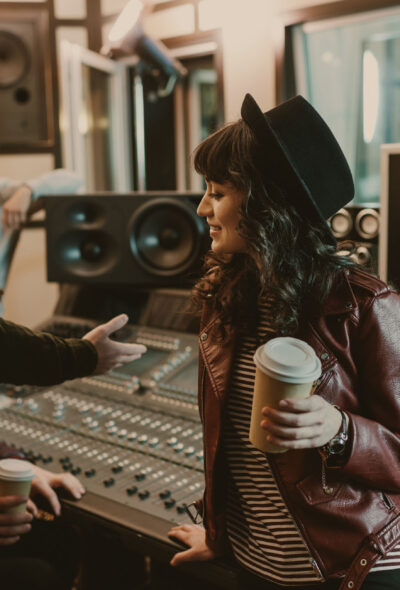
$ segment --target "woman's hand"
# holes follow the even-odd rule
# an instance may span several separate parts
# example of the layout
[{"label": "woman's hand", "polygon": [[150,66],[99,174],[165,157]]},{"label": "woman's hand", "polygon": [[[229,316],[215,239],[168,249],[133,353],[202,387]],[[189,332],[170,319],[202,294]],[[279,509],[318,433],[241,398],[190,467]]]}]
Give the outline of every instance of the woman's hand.
[{"label": "woman's hand", "polygon": [[[59,516],[61,512],[61,506],[57,494],[54,490],[57,488],[62,488],[66,490],[76,499],[80,499],[85,492],[85,489],[76,477],[69,473],[53,473],[43,469],[35,465],[31,465],[35,473],[35,477],[32,481],[31,496],[40,495],[46,498],[56,515]],[[28,509],[36,516],[37,508],[31,500],[28,505]]]},{"label": "woman's hand", "polygon": [[214,559],[217,555],[206,545],[205,534],[205,530],[203,527],[196,525],[184,525],[174,527],[169,531],[168,536],[177,539],[187,545],[188,545],[189,549],[177,553],[170,562],[170,565],[175,566],[179,565],[182,563],[192,561],[206,561]]},{"label": "woman's hand", "polygon": [[0,546],[12,545],[20,539],[20,535],[28,533],[31,529],[31,523],[33,516],[28,512],[16,514],[8,513],[6,511],[19,505],[27,502],[27,498],[22,496],[5,496],[0,498]]},{"label": "woman's hand", "polygon": [[333,406],[318,395],[313,395],[303,400],[287,399],[279,401],[279,410],[264,406],[262,413],[265,418],[261,423],[262,428],[266,431],[267,441],[287,449],[299,449],[321,447],[331,440],[339,431],[342,419],[341,413]]}]

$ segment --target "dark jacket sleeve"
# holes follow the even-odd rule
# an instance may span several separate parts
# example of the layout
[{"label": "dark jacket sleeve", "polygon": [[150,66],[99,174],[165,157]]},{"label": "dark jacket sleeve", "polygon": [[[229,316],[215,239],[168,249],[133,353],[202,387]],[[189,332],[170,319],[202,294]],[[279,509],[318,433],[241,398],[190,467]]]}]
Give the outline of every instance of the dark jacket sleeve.
[{"label": "dark jacket sleeve", "polygon": [[97,362],[97,353],[95,348],[89,341],[80,339],[64,339],[48,334],[31,330],[4,320],[0,318],[0,382],[20,385],[53,385],[68,380],[88,375],[94,372]]}]

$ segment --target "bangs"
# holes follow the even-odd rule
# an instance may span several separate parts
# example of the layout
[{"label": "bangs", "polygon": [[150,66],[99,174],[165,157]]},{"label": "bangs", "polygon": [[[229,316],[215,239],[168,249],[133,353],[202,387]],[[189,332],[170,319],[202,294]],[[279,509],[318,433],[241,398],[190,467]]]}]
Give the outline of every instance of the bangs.
[{"label": "bangs", "polygon": [[245,149],[244,125],[239,122],[237,123],[229,124],[214,133],[201,142],[194,152],[194,164],[195,170],[206,178],[221,183],[229,182],[238,187],[243,187],[246,183],[245,178],[249,176],[244,169],[244,157]]}]

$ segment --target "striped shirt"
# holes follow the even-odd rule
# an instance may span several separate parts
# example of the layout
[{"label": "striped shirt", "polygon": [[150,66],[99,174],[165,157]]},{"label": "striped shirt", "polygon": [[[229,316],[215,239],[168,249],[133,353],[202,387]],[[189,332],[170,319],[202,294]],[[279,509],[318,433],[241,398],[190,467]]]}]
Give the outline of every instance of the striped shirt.
[{"label": "striped shirt", "polygon": [[[319,571],[313,568],[314,562],[292,516],[287,509],[271,470],[266,454],[254,447],[248,440],[255,372],[253,357],[258,343],[264,343],[274,336],[269,324],[271,302],[260,303],[257,338],[253,335],[244,336],[236,353],[227,408],[227,417],[224,427],[224,448],[230,472],[227,502],[227,531],[236,558],[241,565],[255,574],[280,585],[293,586],[316,583],[322,580]],[[391,551],[384,560],[380,560],[371,571],[400,568],[400,545],[397,550]]]}]

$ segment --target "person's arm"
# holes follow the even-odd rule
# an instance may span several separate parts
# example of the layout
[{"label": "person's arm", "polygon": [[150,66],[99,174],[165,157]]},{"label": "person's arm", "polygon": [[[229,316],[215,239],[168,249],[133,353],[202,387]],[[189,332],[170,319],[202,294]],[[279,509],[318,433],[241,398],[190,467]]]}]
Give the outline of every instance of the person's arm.
[{"label": "person's arm", "polygon": [[31,330],[4,320],[0,318],[0,381],[20,385],[52,385],[68,380],[92,374],[101,374],[138,358],[147,350],[143,345],[117,342],[110,339],[110,335],[124,326],[129,318],[124,313],[97,327],[80,339],[64,339],[45,333]]},{"label": "person's arm", "polygon": [[[25,183],[18,183],[3,178],[4,192],[2,199],[4,202],[2,216],[2,224],[3,230],[8,229],[19,229],[27,220],[30,215],[41,207],[33,205],[39,197],[52,194],[60,195],[65,194],[74,194],[83,187],[83,182],[80,176],[74,172],[63,169],[57,169],[42,175],[37,178],[29,180]],[[0,191],[2,186],[0,182]]]}]

